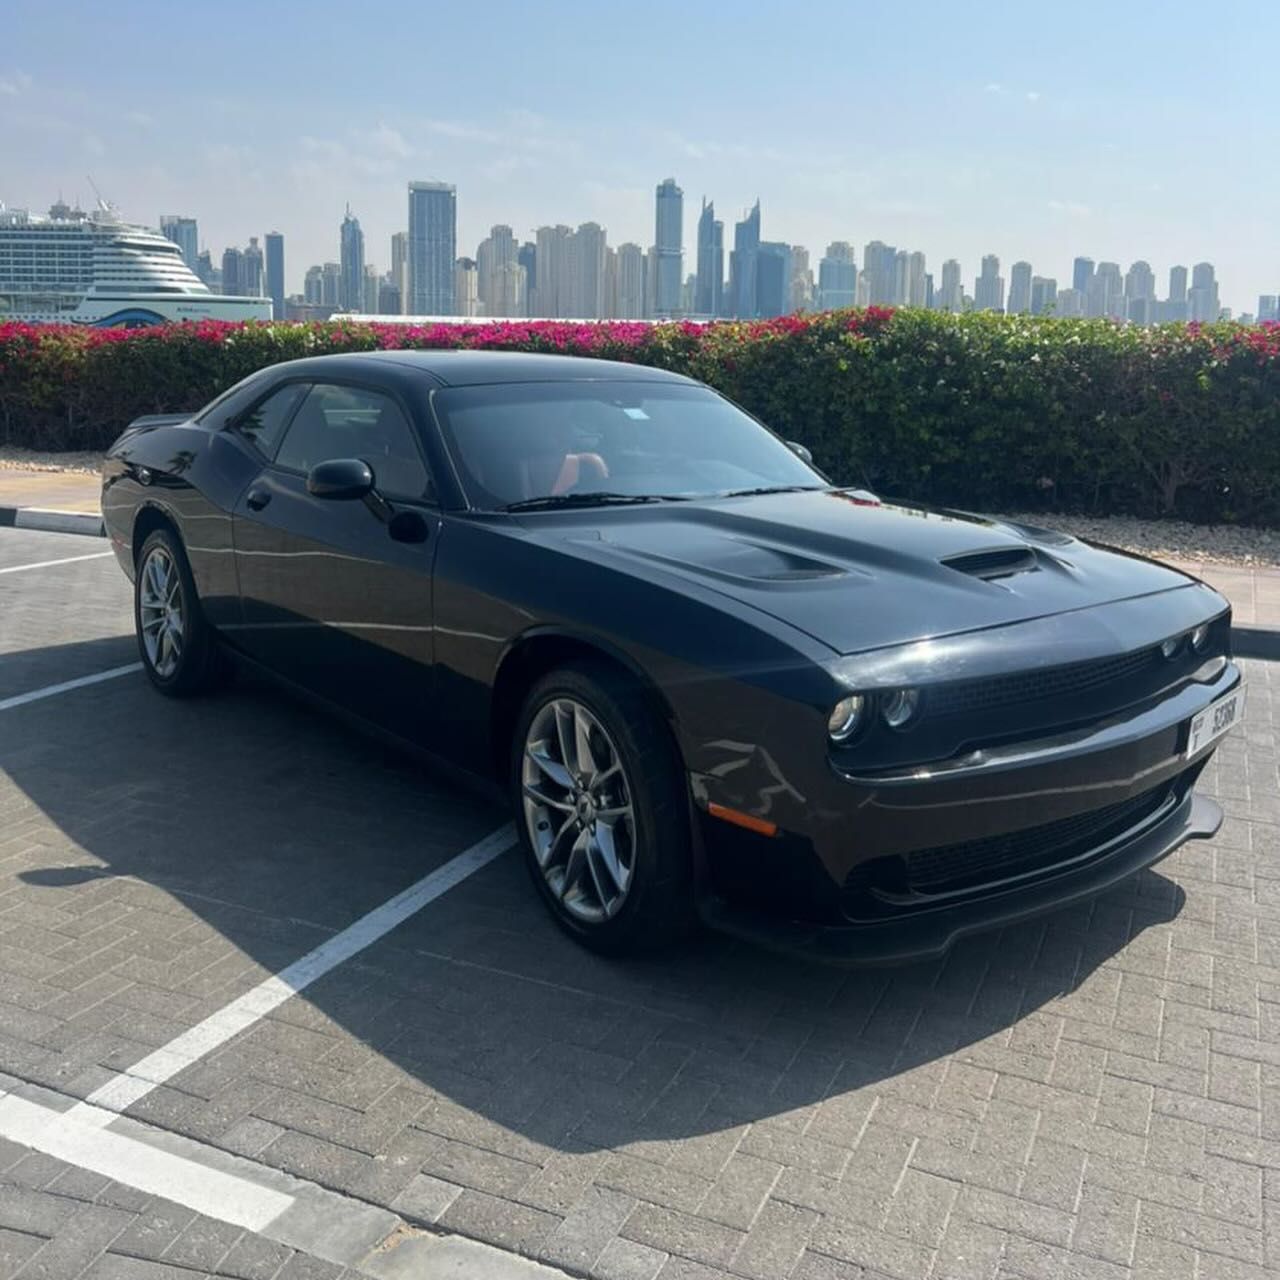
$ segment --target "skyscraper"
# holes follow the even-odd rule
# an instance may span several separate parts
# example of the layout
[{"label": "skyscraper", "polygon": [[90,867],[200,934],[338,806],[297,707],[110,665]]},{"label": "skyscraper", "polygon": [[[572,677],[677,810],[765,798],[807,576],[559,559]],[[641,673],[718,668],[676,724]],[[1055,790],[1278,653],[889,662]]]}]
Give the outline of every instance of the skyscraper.
[{"label": "skyscraper", "polygon": [[538,227],[536,235],[537,289],[535,305],[531,309],[531,314],[543,318],[557,318],[570,316],[571,294],[569,260],[572,247],[573,231],[568,225]]},{"label": "skyscraper", "polygon": [[704,196],[697,231],[697,249],[694,312],[701,316],[718,316],[722,312],[724,271],[723,222],[715,219],[713,202],[709,203]]},{"label": "skyscraper", "polygon": [[1214,322],[1219,318],[1220,305],[1214,267],[1208,263],[1199,263],[1193,267],[1188,301],[1189,319],[1193,321],[1206,322]]},{"label": "skyscraper", "polygon": [[618,246],[616,257],[617,295],[615,314],[619,319],[641,319],[644,315],[645,275],[645,255],[640,245],[630,242]]},{"label": "skyscraper", "polygon": [[456,189],[453,185],[435,181],[411,181],[408,185],[408,225],[409,299],[405,309],[410,315],[450,315],[455,313],[456,207]]},{"label": "skyscraper", "polygon": [[1125,315],[1123,277],[1118,263],[1104,261],[1098,263],[1089,281],[1085,296],[1086,315],[1096,318],[1106,317],[1123,319]]},{"label": "skyscraper", "polygon": [[1280,305],[1277,295],[1260,295],[1258,302],[1257,321],[1262,322],[1275,321],[1280,318]]},{"label": "skyscraper", "polygon": [[378,314],[379,304],[379,286],[380,280],[376,265],[366,263],[363,268],[362,295],[360,310],[366,314]]},{"label": "skyscraper", "polygon": [[974,306],[976,310],[1002,311],[1004,306],[1004,279],[999,275],[1000,261],[997,255],[987,255],[982,258],[981,271],[975,281]]},{"label": "skyscraper", "polygon": [[757,260],[760,244],[760,203],[758,198],[754,205],[735,226],[734,247],[730,256],[730,305],[736,318],[752,318],[759,314],[757,302]]},{"label": "skyscraper", "polygon": [[950,259],[943,263],[941,288],[935,303],[940,309],[958,313],[964,310],[964,297],[961,268],[958,260]]},{"label": "skyscraper", "polygon": [[479,312],[478,275],[477,262],[472,258],[461,257],[456,260],[454,272],[454,314],[466,317],[475,317]]},{"label": "skyscraper", "polygon": [[607,236],[604,228],[593,222],[580,224],[572,239],[569,260],[570,311],[574,317],[585,319],[602,318],[605,314]]},{"label": "skyscraper", "polygon": [[533,300],[536,296],[537,278],[537,267],[536,244],[532,242],[523,242],[518,249],[517,258],[519,265],[524,269],[525,275],[526,301],[526,312],[532,314]]},{"label": "skyscraper", "polygon": [[907,304],[913,307],[925,307],[928,299],[928,288],[926,282],[926,258],[924,252],[916,251],[908,255],[907,299]]},{"label": "skyscraper", "polygon": [[1140,260],[1133,263],[1124,276],[1124,315],[1129,321],[1142,325],[1151,324],[1157,319],[1156,308],[1156,290],[1154,273],[1147,262]]},{"label": "skyscraper", "polygon": [[344,310],[358,312],[363,310],[364,268],[364,237],[358,220],[352,214],[348,204],[340,229],[340,257],[341,274],[338,305]]},{"label": "skyscraper", "polygon": [[791,270],[791,246],[781,242],[760,242],[757,255],[757,315],[761,317],[773,317],[786,314],[789,309]]},{"label": "skyscraper", "polygon": [[1087,295],[1094,270],[1094,262],[1091,258],[1083,257],[1078,257],[1074,259],[1073,267],[1072,288],[1083,296]]},{"label": "skyscraper", "polygon": [[305,275],[303,298],[305,304],[315,306],[323,305],[324,290],[323,285],[323,268],[317,264],[308,268]]},{"label": "skyscraper", "polygon": [[791,247],[791,264],[790,293],[788,310],[792,313],[812,310],[814,302],[814,284],[808,249],[802,246],[796,245]]},{"label": "skyscraper", "polygon": [[1085,296],[1081,291],[1073,287],[1068,289],[1064,288],[1057,292],[1055,314],[1059,316],[1076,318],[1081,317],[1085,314]]},{"label": "skyscraper", "polygon": [[177,215],[162,215],[160,221],[160,230],[165,237],[179,246],[184,262],[193,272],[197,271],[199,254],[197,221],[193,218]]},{"label": "skyscraper", "polygon": [[492,227],[489,236],[479,245],[476,256],[479,314],[496,317],[524,316],[527,301],[524,273],[518,262],[518,244],[510,226],[500,224]]},{"label": "skyscraper", "polygon": [[819,310],[853,307],[856,301],[857,273],[854,250],[848,242],[839,241],[830,243],[823,258],[819,261],[817,292],[817,306]]},{"label": "skyscraper", "polygon": [[399,302],[399,313],[404,313],[408,294],[408,236],[406,232],[395,232],[391,238],[391,267],[390,271],[391,283],[395,286]]},{"label": "skyscraper", "polygon": [[1030,312],[1034,315],[1052,314],[1056,309],[1057,291],[1057,279],[1033,276],[1031,281],[1030,296]]},{"label": "skyscraper", "polygon": [[1010,314],[1026,313],[1032,310],[1032,268],[1030,262],[1020,261],[1013,264],[1010,275],[1008,310]]},{"label": "skyscraper", "polygon": [[284,239],[281,233],[273,231],[267,233],[265,239],[265,262],[266,292],[272,298],[274,320],[283,320],[285,316],[284,251]]},{"label": "skyscraper", "polygon": [[657,185],[655,210],[656,292],[654,308],[656,316],[665,318],[679,314],[683,276],[683,192],[672,177]]},{"label": "skyscraper", "polygon": [[340,305],[340,298],[342,278],[341,264],[333,262],[325,262],[322,268],[322,305],[337,309]]},{"label": "skyscraper", "polygon": [[229,246],[224,252],[222,258],[221,281],[221,290],[223,294],[231,296],[239,296],[243,294],[241,279],[243,256],[242,250]]},{"label": "skyscraper", "polygon": [[241,292],[248,296],[255,297],[264,296],[264,256],[257,237],[251,237],[247,248],[243,251],[241,261]]},{"label": "skyscraper", "polygon": [[905,249],[896,251],[894,258],[894,267],[893,286],[891,301],[895,306],[903,306],[907,304],[909,299],[909,253]]},{"label": "skyscraper", "polygon": [[893,302],[895,281],[896,249],[879,241],[871,241],[864,247],[863,272],[867,280],[867,305],[889,305]]}]

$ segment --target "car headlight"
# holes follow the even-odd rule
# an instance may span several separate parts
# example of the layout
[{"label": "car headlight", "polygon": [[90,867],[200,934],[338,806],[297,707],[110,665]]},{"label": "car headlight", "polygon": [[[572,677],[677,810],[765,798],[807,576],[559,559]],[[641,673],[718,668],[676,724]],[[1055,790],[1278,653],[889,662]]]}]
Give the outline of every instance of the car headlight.
[{"label": "car headlight", "polygon": [[1167,639],[1162,642],[1160,648],[1160,652],[1165,659],[1170,660],[1177,654],[1181,646],[1182,636],[1175,636]]},{"label": "car headlight", "polygon": [[855,734],[863,721],[866,705],[866,697],[861,694],[851,694],[839,700],[832,709],[828,719],[828,732],[831,739],[836,742],[846,742]]},{"label": "car headlight", "polygon": [[1210,639],[1211,629],[1210,624],[1204,623],[1196,627],[1191,633],[1190,642],[1194,651],[1198,653],[1203,652],[1207,647]]},{"label": "car headlight", "polygon": [[904,728],[914,717],[920,705],[920,692],[916,689],[900,689],[886,695],[881,705],[881,714],[886,724],[895,729]]}]

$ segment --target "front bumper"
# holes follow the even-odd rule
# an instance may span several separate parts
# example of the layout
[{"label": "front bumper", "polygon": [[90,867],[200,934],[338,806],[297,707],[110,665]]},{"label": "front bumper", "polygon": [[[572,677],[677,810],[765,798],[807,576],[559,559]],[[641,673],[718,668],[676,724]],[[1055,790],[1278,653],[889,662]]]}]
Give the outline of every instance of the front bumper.
[{"label": "front bumper", "polygon": [[874,923],[827,925],[778,918],[751,908],[732,905],[719,895],[708,894],[700,901],[700,915],[710,927],[761,944],[824,962],[850,965],[899,964],[940,957],[959,939],[970,934],[996,929],[1091,899],[1135,873],[1152,866],[1188,840],[1213,837],[1222,822],[1222,810],[1214,801],[1189,792],[1165,818],[1136,838],[1093,862],[1006,891]]},{"label": "front bumper", "polygon": [[[1210,659],[1184,686],[1112,718],[1030,741],[989,747],[927,769],[851,773],[809,768],[804,787],[775,788],[769,815],[781,832],[775,838],[724,832],[722,824],[703,818],[708,871],[701,909],[706,923],[735,934],[832,960],[890,963],[938,955],[962,935],[994,928],[1093,896],[1167,855],[1186,840],[1211,837],[1222,820],[1214,802],[1192,795],[1191,787],[1215,745],[1187,757],[1188,726],[1193,716],[1242,683],[1239,669],[1227,658]],[[970,856],[991,858],[991,845],[1022,836],[1031,844],[1048,832],[1077,829],[1105,811],[1135,815],[1093,836],[1086,831],[1069,849],[1052,850],[1010,866],[968,874]],[[747,811],[749,768],[717,778],[694,778],[694,797]],[[913,869],[938,860],[963,875],[950,883],[922,887]],[[740,794],[726,794],[724,778],[737,778]],[[789,776],[771,760],[774,777]]]}]

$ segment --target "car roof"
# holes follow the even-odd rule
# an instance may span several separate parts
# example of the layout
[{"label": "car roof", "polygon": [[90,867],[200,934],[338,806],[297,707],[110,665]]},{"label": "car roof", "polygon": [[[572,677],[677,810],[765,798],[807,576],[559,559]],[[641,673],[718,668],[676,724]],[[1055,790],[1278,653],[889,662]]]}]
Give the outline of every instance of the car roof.
[{"label": "car roof", "polygon": [[417,370],[448,386],[512,383],[607,380],[662,382],[696,385],[693,380],[673,372],[639,364],[582,357],[485,350],[390,350],[309,357],[287,363],[292,372],[316,373],[340,365],[350,371],[373,372],[388,365]]}]

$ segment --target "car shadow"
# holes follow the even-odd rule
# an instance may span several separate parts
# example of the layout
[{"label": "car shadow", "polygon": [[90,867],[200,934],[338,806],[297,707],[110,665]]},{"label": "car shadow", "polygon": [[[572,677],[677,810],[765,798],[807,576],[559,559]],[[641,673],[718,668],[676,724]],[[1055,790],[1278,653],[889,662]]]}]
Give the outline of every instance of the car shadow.
[{"label": "car shadow", "polygon": [[[983,1090],[983,1067],[1047,1081],[1062,1023],[1053,1002],[1072,994],[1072,1016],[1110,1025],[1122,976],[1110,959],[1183,909],[1182,889],[1150,870],[1091,903],[958,944],[944,959],[892,969],[832,969],[705,934],[667,954],[620,962],[586,953],[553,926],[515,853],[474,875],[171,1084],[171,1111],[186,1097],[195,1114],[235,1081],[254,1080],[262,1117],[279,1120],[300,1095],[367,1110],[370,1078],[408,1098],[405,1114],[443,1135],[487,1124],[509,1150],[588,1152],[620,1147],[664,1159],[662,1143],[721,1135],[766,1119],[779,1139],[851,1145],[877,1103],[929,1107],[957,1059],[978,1070],[946,1080],[957,1125],[968,1124],[964,1089]],[[248,677],[218,696],[182,702],[159,698],[138,674],[11,710],[0,717],[0,813],[33,841],[9,866],[17,868],[17,898],[72,919],[102,908],[115,920],[113,944],[97,960],[148,988],[171,1016],[131,1039],[128,1018],[104,1029],[95,1051],[99,1076],[127,1065],[266,975],[289,963],[498,826],[507,817],[396,752]],[[96,647],[112,666],[119,640],[65,646],[66,661],[91,668]],[[133,953],[126,906],[147,916],[146,944]],[[66,1085],[66,1068],[53,1064],[45,1072]]]}]

